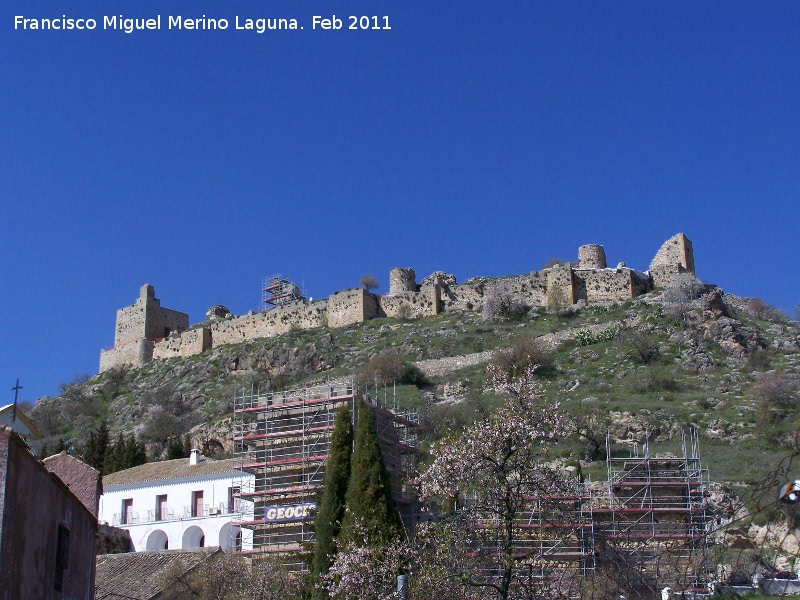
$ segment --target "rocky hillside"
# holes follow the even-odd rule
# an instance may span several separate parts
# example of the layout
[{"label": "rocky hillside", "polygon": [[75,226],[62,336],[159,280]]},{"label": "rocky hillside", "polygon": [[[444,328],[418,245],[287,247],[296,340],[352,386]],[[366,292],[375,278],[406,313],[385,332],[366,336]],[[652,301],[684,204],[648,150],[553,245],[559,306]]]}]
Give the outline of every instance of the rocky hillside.
[{"label": "rocky hillside", "polygon": [[65,385],[60,396],[39,398],[31,415],[46,434],[48,446],[63,438],[71,452],[80,455],[89,432],[106,419],[113,434],[133,431],[147,444],[150,458],[162,458],[168,441],[189,432],[195,444],[224,455],[230,448],[228,428],[235,389],[279,389],[331,378],[356,377],[361,386],[377,387],[400,403],[421,408],[423,439],[430,441],[464,425],[492,407],[496,400],[487,383],[486,363],[495,359],[505,368],[519,368],[529,360],[539,363],[543,394],[558,401],[573,417],[575,435],[560,446],[559,455],[594,478],[604,478],[607,430],[614,451],[622,451],[649,438],[653,450],[679,451],[680,431],[692,425],[700,431],[701,454],[715,481],[757,481],[763,471],[796,447],[797,418],[800,414],[800,326],[759,300],[726,295],[719,289],[698,289],[694,291],[669,290],[654,292],[625,303],[578,305],[556,315],[523,307],[489,316],[465,309],[418,320],[377,319],[349,328],[294,331],[280,337],[221,347],[190,358],[155,361],[135,370],[114,369],[88,379],[80,377]]}]

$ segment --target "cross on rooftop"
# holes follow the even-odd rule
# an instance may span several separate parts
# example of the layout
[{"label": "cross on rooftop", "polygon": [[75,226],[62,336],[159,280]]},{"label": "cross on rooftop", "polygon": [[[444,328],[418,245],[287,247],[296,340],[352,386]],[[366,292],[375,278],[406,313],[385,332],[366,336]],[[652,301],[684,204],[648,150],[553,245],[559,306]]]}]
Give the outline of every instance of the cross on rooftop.
[{"label": "cross on rooftop", "polygon": [[17,378],[15,387],[11,388],[15,393],[14,407],[12,415],[12,429],[14,425],[16,418],[16,410],[18,399],[18,391],[24,388],[19,384],[19,379]]}]

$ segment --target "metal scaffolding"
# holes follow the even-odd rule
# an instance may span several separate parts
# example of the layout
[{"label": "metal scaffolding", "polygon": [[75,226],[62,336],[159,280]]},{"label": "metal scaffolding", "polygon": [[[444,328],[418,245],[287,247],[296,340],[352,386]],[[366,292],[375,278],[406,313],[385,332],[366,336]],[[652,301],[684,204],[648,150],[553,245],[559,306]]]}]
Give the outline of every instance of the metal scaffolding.
[{"label": "metal scaffolding", "polygon": [[[253,389],[236,393],[234,397],[234,453],[238,469],[256,476],[250,488],[241,487],[242,510],[236,523],[252,537],[243,545],[248,551],[256,553],[276,552],[297,553],[314,540],[312,527],[313,513],[324,479],[324,467],[330,451],[330,440],[337,412],[343,405],[348,408],[355,424],[358,392],[351,381],[346,383],[331,383],[285,391],[261,393]],[[388,408],[372,397],[364,396],[365,400],[371,407],[385,463],[391,477],[394,495],[403,516],[410,525],[410,512],[414,505],[413,497],[405,487],[417,448],[415,429],[418,421],[415,411],[400,413]],[[303,565],[298,561],[292,568],[303,569]]]},{"label": "metal scaffolding", "polygon": [[701,466],[697,430],[692,428],[688,434],[682,433],[682,456],[651,457],[647,442],[640,457],[636,451],[626,458],[613,457],[607,439],[607,459],[609,498],[603,507],[597,501],[593,509],[595,546],[599,561],[616,572],[618,586],[630,595],[653,598],[666,585],[678,589],[686,589],[705,577],[703,560],[708,549],[706,503],[709,481],[707,470]]},{"label": "metal scaffolding", "polygon": [[[704,561],[707,551],[706,504],[708,495],[708,474],[700,462],[697,430],[682,436],[682,456],[652,457],[646,444],[641,455],[637,451],[624,458],[611,456],[611,439],[607,439],[608,486],[576,482],[574,495],[527,495],[514,523],[514,585],[533,597],[593,597],[594,592],[586,586],[595,585],[599,598],[603,589],[615,588],[627,598],[659,598],[661,589],[668,586],[678,591],[701,588],[708,575]],[[502,550],[496,546],[498,521],[488,518],[474,532],[470,555],[496,556]],[[481,574],[487,581],[500,578],[503,574],[486,569]],[[489,560],[495,569],[503,567],[497,560]]]},{"label": "metal scaffolding", "polygon": [[263,278],[262,289],[261,311],[267,311],[290,304],[297,301],[306,301],[306,294],[295,283],[279,274]]}]

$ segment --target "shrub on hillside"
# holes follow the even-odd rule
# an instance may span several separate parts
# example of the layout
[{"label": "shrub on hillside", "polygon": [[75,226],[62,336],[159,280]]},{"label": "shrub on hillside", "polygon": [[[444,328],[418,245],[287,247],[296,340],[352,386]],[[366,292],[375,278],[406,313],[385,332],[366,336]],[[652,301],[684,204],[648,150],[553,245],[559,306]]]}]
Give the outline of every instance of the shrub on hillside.
[{"label": "shrub on hillside", "polygon": [[649,364],[654,362],[658,359],[660,352],[657,339],[648,331],[634,330],[626,330],[621,333],[621,341],[630,347],[629,356],[636,362],[643,364]]},{"label": "shrub on hillside", "polygon": [[788,320],[788,316],[783,310],[776,308],[759,298],[751,298],[747,304],[747,310],[756,317],[763,320],[774,322],[784,322]]},{"label": "shrub on hillside", "polygon": [[406,362],[403,357],[392,351],[385,351],[371,358],[358,372],[358,380],[360,384],[384,386],[395,383],[421,386],[427,383],[425,376],[415,365]]},{"label": "shrub on hillside", "polygon": [[693,309],[693,303],[702,295],[704,288],[703,283],[692,274],[687,272],[678,274],[665,289],[663,299],[665,306],[665,312],[680,322],[687,322]]},{"label": "shrub on hillside", "polygon": [[541,344],[538,340],[528,337],[521,337],[513,340],[509,346],[495,349],[490,363],[508,375],[510,379],[516,379],[525,373],[529,368],[538,365],[535,375],[543,375],[553,373],[556,367],[551,351]]},{"label": "shrub on hillside", "polygon": [[599,331],[594,331],[587,329],[580,330],[573,335],[573,338],[578,346],[586,346],[601,342],[612,341],[616,338],[620,331],[620,326],[613,326]]}]

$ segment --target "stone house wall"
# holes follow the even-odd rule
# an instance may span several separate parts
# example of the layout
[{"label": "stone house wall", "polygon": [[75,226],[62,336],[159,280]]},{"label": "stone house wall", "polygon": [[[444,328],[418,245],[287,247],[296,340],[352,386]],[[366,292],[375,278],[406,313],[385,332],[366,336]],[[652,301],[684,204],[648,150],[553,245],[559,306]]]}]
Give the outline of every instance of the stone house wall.
[{"label": "stone house wall", "polygon": [[[94,598],[94,584],[97,519],[57,476],[51,473],[32,455],[23,441],[9,429],[0,427],[0,583],[0,599],[83,600]],[[66,561],[65,569],[59,567],[57,551],[59,537],[65,549],[61,559]],[[61,575],[61,591],[56,590],[57,574]]]}]

